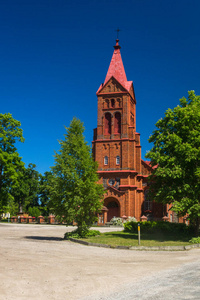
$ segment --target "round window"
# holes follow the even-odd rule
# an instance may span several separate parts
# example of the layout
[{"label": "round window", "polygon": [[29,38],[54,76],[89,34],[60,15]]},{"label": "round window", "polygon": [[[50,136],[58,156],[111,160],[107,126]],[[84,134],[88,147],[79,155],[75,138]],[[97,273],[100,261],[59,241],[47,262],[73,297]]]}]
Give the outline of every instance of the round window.
[{"label": "round window", "polygon": [[115,182],[115,179],[109,179],[108,183],[109,183],[110,186],[113,186]]}]

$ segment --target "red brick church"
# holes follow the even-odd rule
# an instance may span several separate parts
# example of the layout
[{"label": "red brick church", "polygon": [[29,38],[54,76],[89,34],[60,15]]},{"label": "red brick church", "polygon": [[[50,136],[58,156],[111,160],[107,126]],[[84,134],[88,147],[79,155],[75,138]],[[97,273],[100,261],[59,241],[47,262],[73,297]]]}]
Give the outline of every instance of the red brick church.
[{"label": "red brick church", "polygon": [[132,81],[128,81],[126,75],[121,56],[120,49],[119,40],[116,40],[116,44],[114,47],[114,51],[104,83],[101,84],[97,92],[98,104],[98,112],[97,127],[94,131],[93,146],[93,153],[95,161],[99,163],[98,172],[100,177],[100,181],[106,190],[104,197],[104,208],[101,217],[101,223],[109,222],[114,216],[126,218],[130,216],[140,220],[145,214],[148,218],[161,219],[167,213],[162,205],[151,202],[147,195],[147,177],[152,171],[150,164],[141,159],[141,154],[140,135],[136,130],[136,101],[133,83]]}]

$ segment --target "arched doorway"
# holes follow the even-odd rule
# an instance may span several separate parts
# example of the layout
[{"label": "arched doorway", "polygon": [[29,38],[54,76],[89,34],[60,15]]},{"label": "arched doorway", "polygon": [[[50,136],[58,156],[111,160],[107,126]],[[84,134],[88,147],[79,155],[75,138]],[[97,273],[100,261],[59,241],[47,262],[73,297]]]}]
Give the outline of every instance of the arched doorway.
[{"label": "arched doorway", "polygon": [[120,217],[120,205],[117,199],[112,197],[111,197],[104,199],[104,206],[106,206],[108,210],[107,217],[107,221],[110,222],[110,220],[114,217]]}]

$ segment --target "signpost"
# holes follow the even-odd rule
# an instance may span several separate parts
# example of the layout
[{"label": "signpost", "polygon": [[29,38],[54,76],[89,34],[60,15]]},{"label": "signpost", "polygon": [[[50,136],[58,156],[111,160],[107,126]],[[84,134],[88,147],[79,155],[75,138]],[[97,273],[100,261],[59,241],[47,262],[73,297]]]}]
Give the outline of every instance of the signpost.
[{"label": "signpost", "polygon": [[140,223],[138,223],[138,245],[140,245]]}]

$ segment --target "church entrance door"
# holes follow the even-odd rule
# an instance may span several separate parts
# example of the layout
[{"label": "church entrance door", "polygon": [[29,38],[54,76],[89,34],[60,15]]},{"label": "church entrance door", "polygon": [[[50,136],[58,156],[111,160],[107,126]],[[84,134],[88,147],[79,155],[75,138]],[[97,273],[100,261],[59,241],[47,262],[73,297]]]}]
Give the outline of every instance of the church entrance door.
[{"label": "church entrance door", "polygon": [[107,221],[110,222],[110,220],[114,217],[120,217],[120,207],[118,202],[117,199],[113,198],[107,198],[106,200],[105,198],[104,205],[106,206],[108,210],[107,217]]}]

